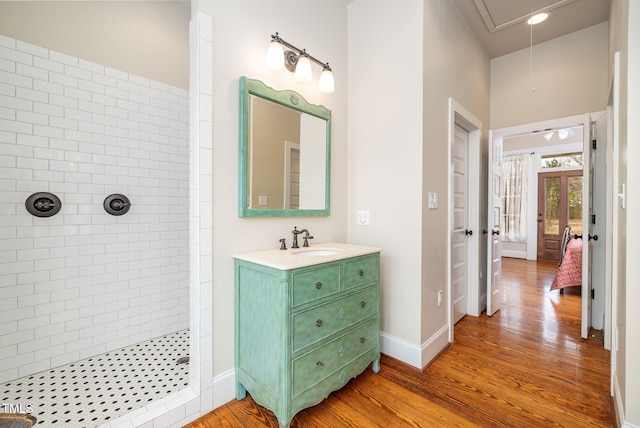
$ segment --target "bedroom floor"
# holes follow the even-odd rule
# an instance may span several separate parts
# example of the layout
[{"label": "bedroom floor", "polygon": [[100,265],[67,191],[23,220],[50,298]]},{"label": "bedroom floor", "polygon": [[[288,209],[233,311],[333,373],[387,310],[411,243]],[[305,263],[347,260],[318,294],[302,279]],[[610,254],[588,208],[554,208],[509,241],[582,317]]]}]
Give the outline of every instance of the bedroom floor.
[{"label": "bedroom floor", "polygon": [[[506,427],[616,427],[612,400],[609,393],[610,353],[604,349],[602,333],[595,330],[587,341],[580,338],[580,287],[568,287],[563,295],[549,289],[557,270],[557,262],[539,262],[505,258],[503,262],[503,309],[493,316],[465,317],[455,327],[455,341],[432,364],[422,371],[383,355],[379,375],[368,370],[320,403],[297,414],[291,424],[291,428],[314,427],[387,427],[414,426],[445,427],[457,426]],[[278,427],[278,422],[272,412],[258,405],[249,397],[240,401],[235,400],[190,424],[187,428],[226,427]]]}]

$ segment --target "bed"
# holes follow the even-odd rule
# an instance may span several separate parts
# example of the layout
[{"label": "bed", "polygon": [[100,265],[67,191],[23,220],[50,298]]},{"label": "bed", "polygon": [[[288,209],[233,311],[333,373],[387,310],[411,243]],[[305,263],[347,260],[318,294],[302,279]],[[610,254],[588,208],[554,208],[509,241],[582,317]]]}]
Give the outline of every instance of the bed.
[{"label": "bed", "polygon": [[566,246],[566,251],[558,268],[558,271],[552,283],[550,290],[561,290],[567,287],[582,285],[582,238],[574,238],[569,240]]}]

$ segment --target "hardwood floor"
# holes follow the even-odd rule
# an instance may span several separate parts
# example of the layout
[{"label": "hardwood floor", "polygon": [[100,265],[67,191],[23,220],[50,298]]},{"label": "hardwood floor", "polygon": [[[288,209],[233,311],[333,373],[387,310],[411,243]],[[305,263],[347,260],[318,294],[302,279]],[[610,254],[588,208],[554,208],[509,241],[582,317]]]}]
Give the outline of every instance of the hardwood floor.
[{"label": "hardwood floor", "polygon": [[[383,355],[380,374],[373,374],[369,369],[316,406],[303,410],[294,417],[290,427],[469,427],[473,426],[490,427],[615,427],[612,399],[609,394],[610,354],[603,347],[602,333],[595,330],[588,340],[580,339],[580,287],[569,287],[564,295],[548,290],[557,269],[557,263],[529,261],[504,258],[503,263],[503,309],[493,316],[465,317],[455,327],[455,341],[429,366],[422,371]],[[259,406],[249,397],[240,401],[235,400],[213,411],[187,426],[191,428],[222,427],[279,427],[273,413]]]}]

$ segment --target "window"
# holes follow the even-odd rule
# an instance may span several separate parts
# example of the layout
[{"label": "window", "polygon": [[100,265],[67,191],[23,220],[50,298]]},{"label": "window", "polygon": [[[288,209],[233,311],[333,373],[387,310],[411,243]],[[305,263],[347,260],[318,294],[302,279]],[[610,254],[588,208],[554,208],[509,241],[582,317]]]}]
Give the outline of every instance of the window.
[{"label": "window", "polygon": [[515,241],[527,241],[527,186],[529,154],[504,155],[502,166],[503,180],[502,193],[503,216],[501,224],[501,234],[504,239]]},{"label": "window", "polygon": [[580,152],[571,153],[550,155],[541,156],[541,161],[540,168],[543,169],[559,168],[566,169],[581,169],[583,166],[583,154]]}]

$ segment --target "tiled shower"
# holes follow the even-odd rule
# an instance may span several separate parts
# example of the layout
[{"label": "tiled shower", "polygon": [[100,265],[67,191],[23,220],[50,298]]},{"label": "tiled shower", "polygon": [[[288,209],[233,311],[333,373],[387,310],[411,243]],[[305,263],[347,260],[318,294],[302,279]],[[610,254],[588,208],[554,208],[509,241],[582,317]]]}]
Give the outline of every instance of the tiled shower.
[{"label": "tiled shower", "polygon": [[[0,384],[189,328],[189,98],[185,90],[0,35],[0,360]],[[24,201],[35,192],[52,192],[63,204],[58,215],[40,218],[27,213]],[[131,202],[130,210],[122,216],[109,215],[103,207],[104,198],[115,193],[126,195]]]}]

